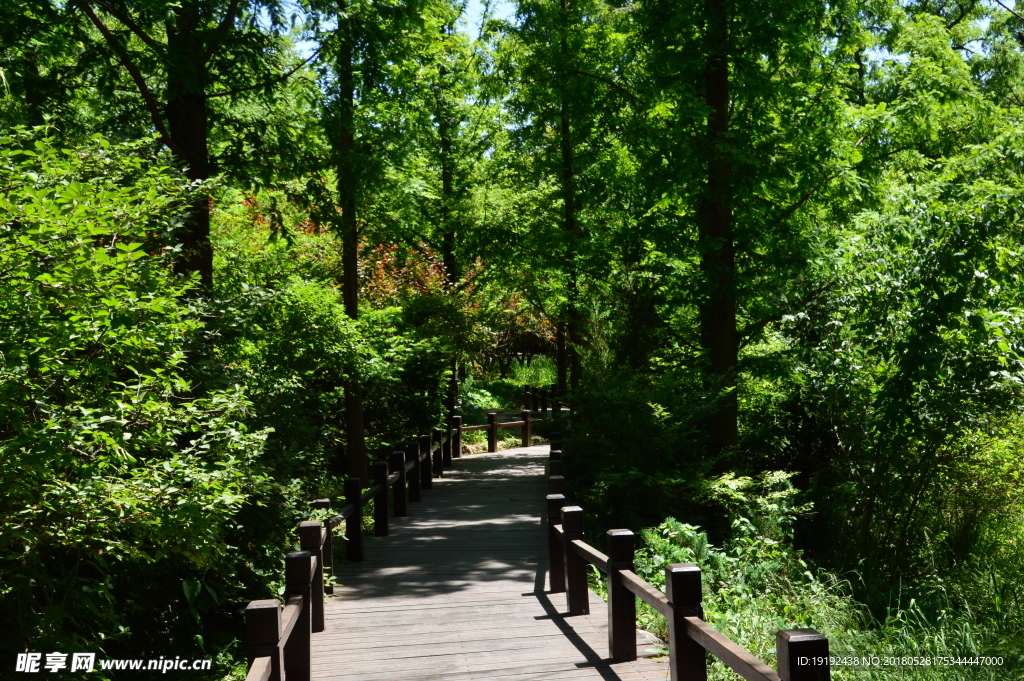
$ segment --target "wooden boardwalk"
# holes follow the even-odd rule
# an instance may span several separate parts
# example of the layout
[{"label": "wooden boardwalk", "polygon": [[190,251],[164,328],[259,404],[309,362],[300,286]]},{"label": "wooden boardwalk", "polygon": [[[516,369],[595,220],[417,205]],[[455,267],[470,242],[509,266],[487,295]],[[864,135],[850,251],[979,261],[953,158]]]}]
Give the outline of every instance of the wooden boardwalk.
[{"label": "wooden boardwalk", "polygon": [[[564,617],[565,594],[547,594],[546,530],[542,522],[546,490],[544,468],[549,448],[545,445],[460,458],[419,502],[410,503],[410,518],[392,518],[389,537],[365,537],[366,561],[338,568],[336,593],[325,605],[326,631],[312,636],[312,679],[367,681],[458,681],[665,680],[668,664],[649,659],[613,664],[607,663],[606,606],[592,593],[590,616]],[[640,655],[650,646],[637,637]]]}]

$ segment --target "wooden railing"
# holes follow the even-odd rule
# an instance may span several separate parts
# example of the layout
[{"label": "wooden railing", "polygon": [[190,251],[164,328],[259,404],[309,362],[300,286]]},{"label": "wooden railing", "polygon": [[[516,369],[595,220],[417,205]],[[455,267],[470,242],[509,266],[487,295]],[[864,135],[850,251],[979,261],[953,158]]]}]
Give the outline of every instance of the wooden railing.
[{"label": "wooden railing", "polygon": [[[300,551],[287,553],[285,561],[285,606],[277,599],[251,601],[245,610],[247,653],[250,665],[246,681],[309,681],[311,666],[311,634],[324,631],[324,595],[334,593],[329,578],[333,570],[333,530],[345,522],[346,555],[349,561],[364,561],[363,534],[364,507],[372,501],[374,536],[387,536],[389,529],[388,491],[392,489],[394,517],[408,516],[408,501],[421,501],[421,490],[432,488],[432,477],[442,477],[444,467],[452,466],[452,456],[458,456],[461,446],[456,427],[446,433],[441,429],[420,437],[403,451],[393,451],[388,462],[374,463],[372,469],[373,486],[363,492],[360,478],[348,478],[344,484],[345,504],[324,523],[320,521],[304,521],[298,527]],[[330,499],[318,499],[311,503],[314,508],[331,510]]]},{"label": "wooden railing", "polygon": [[[497,452],[498,428],[522,428],[522,446],[531,445],[532,424],[544,419],[533,418],[530,410],[522,410],[520,421],[498,422],[498,412],[489,412],[487,425],[463,426],[461,416],[451,416],[448,429],[436,429],[429,435],[422,435],[403,450],[392,452],[388,462],[375,462],[372,467],[372,486],[364,492],[360,478],[348,478],[344,484],[344,505],[324,523],[320,521],[305,521],[298,525],[300,551],[287,553],[285,564],[285,606],[277,599],[251,601],[245,610],[247,653],[250,665],[246,681],[309,681],[311,666],[311,634],[324,631],[324,595],[334,593],[329,579],[333,571],[333,530],[345,521],[346,559],[357,562],[364,560],[363,535],[364,506],[373,502],[374,536],[387,536],[389,528],[388,489],[392,490],[394,517],[408,516],[408,501],[420,501],[422,490],[432,488],[432,478],[443,477],[443,470],[461,455],[463,431],[488,429],[488,451]],[[319,499],[312,502],[313,508],[331,510],[330,499]],[[559,407],[552,410],[551,418],[558,418]]]},{"label": "wooden railing", "polygon": [[667,619],[670,676],[672,681],[704,681],[707,677],[706,650],[748,681],[829,681],[828,639],[814,629],[781,630],[776,634],[777,672],[703,621],[701,569],[692,563],[666,565],[666,590],[664,594],[634,573],[634,534],[626,529],[610,529],[606,535],[606,555],[584,541],[584,515],[581,507],[566,502],[563,454],[559,435],[551,435],[547,508],[550,592],[567,594],[568,615],[589,615],[589,593],[587,581],[587,564],[593,565],[606,574],[609,653],[612,662],[636,660],[636,598],[640,598]]}]

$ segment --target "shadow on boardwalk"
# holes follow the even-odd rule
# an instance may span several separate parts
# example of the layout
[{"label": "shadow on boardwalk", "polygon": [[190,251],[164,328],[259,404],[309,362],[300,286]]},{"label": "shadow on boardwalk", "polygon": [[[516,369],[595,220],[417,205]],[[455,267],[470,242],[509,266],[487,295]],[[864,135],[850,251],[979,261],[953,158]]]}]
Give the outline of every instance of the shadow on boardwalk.
[{"label": "shadow on boardwalk", "polygon": [[562,617],[564,595],[546,593],[546,543],[542,515],[545,491],[544,466],[548,447],[541,446],[463,457],[423,494],[423,501],[410,504],[410,518],[392,519],[391,537],[366,539],[366,562],[346,565],[338,570],[338,587],[326,606],[327,630],[313,637],[313,678],[370,681],[424,681],[606,679],[664,679],[668,666],[648,659],[614,665],[607,663],[606,610],[598,597],[591,595],[594,616]]}]

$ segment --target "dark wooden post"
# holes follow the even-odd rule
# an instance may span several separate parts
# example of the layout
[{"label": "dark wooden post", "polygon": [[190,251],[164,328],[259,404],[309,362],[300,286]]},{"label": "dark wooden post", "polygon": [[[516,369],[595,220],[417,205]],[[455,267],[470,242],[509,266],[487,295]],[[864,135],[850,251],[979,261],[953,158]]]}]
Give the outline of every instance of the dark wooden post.
[{"label": "dark wooden post", "polygon": [[420,468],[422,489],[432,489],[431,454],[432,445],[430,434],[420,436],[419,440],[420,444],[420,452],[421,464]]},{"label": "dark wooden post", "polygon": [[432,452],[433,470],[434,475],[439,478],[443,477],[443,451],[444,433],[443,429],[433,429],[433,441],[437,443],[436,450]]},{"label": "dark wooden post", "polygon": [[[325,525],[326,531],[322,549],[322,555],[324,582],[324,592],[329,595],[333,594],[333,587],[332,583],[333,573],[333,560],[334,556],[333,541],[333,531],[329,520]],[[331,510],[331,504],[328,498],[313,500],[312,507],[316,509],[320,509]]]},{"label": "dark wooden post", "polygon": [[609,654],[614,662],[632,661],[637,659],[636,646],[636,597],[627,589],[619,575],[620,570],[634,571],[634,536],[631,531],[624,529],[613,529],[606,532],[606,548],[609,558],[609,570],[607,576]]},{"label": "dark wooden post", "polygon": [[387,536],[389,531],[388,522],[388,466],[387,462],[375,462],[372,466],[373,485],[381,487],[374,497],[374,536]]},{"label": "dark wooden post", "polygon": [[568,615],[572,616],[589,614],[589,598],[587,580],[587,562],[572,549],[572,540],[584,540],[584,518],[582,508],[578,506],[566,506],[561,509],[563,536],[563,549],[564,557]]},{"label": "dark wooden post", "polygon": [[251,601],[245,611],[247,656],[250,666],[255,658],[269,656],[271,660],[271,670],[270,681],[282,681],[282,671],[283,665],[282,650],[279,644],[281,633],[280,603],[277,599]]},{"label": "dark wooden post", "polygon": [[558,398],[555,398],[552,403],[552,418],[557,420],[561,418],[561,404]]},{"label": "dark wooden post", "polygon": [[401,451],[396,451],[391,454],[390,461],[390,465],[393,470],[398,472],[398,478],[393,488],[394,512],[395,517],[406,517],[408,512],[406,492],[407,488],[407,477],[405,457],[405,452]]},{"label": "dark wooden post", "polygon": [[548,494],[565,494],[566,492],[564,476],[551,476],[549,479],[549,485]]},{"label": "dark wooden post", "polygon": [[813,629],[795,629],[779,631],[776,638],[776,645],[779,675],[782,681],[830,681],[829,649],[828,638]]},{"label": "dark wooden post", "polygon": [[321,539],[323,525],[318,521],[303,521],[298,527],[301,550],[309,553],[314,558],[316,563],[311,583],[311,629],[314,633],[324,631],[324,592],[323,555]]},{"label": "dark wooden post", "polygon": [[546,496],[547,504],[548,543],[549,563],[549,581],[551,593],[560,593],[565,592],[565,579],[563,547],[561,538],[553,527],[561,522],[561,510],[565,503],[565,497],[561,494],[550,494]]},{"label": "dark wooden post", "polygon": [[523,410],[521,413],[521,418],[524,422],[522,429],[522,446],[527,447],[531,446],[532,438],[531,410]]},{"label": "dark wooden post", "polygon": [[545,389],[541,391],[541,401],[540,408],[541,418],[546,418],[547,414],[549,399],[549,391]]},{"label": "dark wooden post", "polygon": [[453,458],[461,458],[462,442],[462,418],[459,414],[451,417],[451,427],[453,430],[453,442],[451,450],[451,454]]},{"label": "dark wooden post", "polygon": [[302,596],[302,606],[297,620],[285,645],[284,654],[284,676],[287,681],[309,681],[311,668],[311,606],[312,598],[310,581],[314,560],[308,550],[287,553],[285,567],[286,596]]},{"label": "dark wooden post", "polygon": [[361,482],[360,478],[347,478],[344,483],[346,505],[352,504],[354,508],[352,515],[346,519],[346,554],[349,561],[358,562],[364,560],[362,524]]},{"label": "dark wooden post", "polygon": [[488,452],[496,452],[498,448],[497,446],[498,440],[498,412],[490,412],[487,414],[488,430]]},{"label": "dark wooden post", "polygon": [[684,617],[697,617],[703,620],[701,574],[701,570],[694,564],[686,563],[666,566],[666,595],[673,609],[672,616],[668,618],[669,640],[669,660],[671,681],[707,681],[707,668],[704,648],[686,635]]},{"label": "dark wooden post", "polygon": [[564,477],[564,470],[563,461],[560,459],[551,459],[549,462],[549,477]]},{"label": "dark wooden post", "polygon": [[532,402],[531,394],[532,390],[530,386],[525,386],[524,390],[523,409],[530,409]]},{"label": "dark wooden post", "polygon": [[454,437],[452,422],[453,418],[449,418],[448,426],[442,447],[442,463],[443,467],[451,467],[452,465]]},{"label": "dark wooden post", "polygon": [[558,431],[553,431],[549,437],[550,450],[561,450],[561,433]]},{"label": "dark wooden post", "polygon": [[412,461],[413,465],[408,478],[409,496],[409,500],[416,502],[421,501],[421,486],[422,476],[420,466],[419,443],[414,441],[407,445],[407,461]]},{"label": "dark wooden post", "polygon": [[540,392],[541,392],[539,388],[535,388],[532,392],[532,403],[526,407],[526,408],[531,410],[535,412],[540,410]]}]

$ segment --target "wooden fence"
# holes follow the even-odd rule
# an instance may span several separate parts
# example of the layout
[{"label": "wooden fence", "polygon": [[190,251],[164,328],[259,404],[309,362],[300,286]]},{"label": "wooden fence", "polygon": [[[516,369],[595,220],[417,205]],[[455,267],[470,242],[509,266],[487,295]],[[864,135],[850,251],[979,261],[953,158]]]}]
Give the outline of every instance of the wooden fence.
[{"label": "wooden fence", "polygon": [[[392,490],[394,517],[408,516],[408,501],[421,501],[422,490],[432,488],[432,478],[443,477],[443,470],[461,455],[463,431],[488,429],[488,451],[497,451],[498,428],[522,428],[522,446],[530,446],[532,424],[542,419],[533,418],[529,409],[522,411],[520,421],[498,422],[498,412],[489,413],[487,425],[463,426],[461,416],[451,416],[448,429],[436,429],[429,435],[422,435],[404,450],[392,453],[388,462],[377,462],[372,465],[372,486],[363,492],[360,478],[348,478],[344,484],[345,503],[327,522],[307,521],[298,525],[300,551],[287,553],[285,563],[285,605],[277,599],[251,601],[245,611],[247,652],[250,667],[245,681],[309,681],[311,665],[311,634],[324,631],[324,595],[334,593],[329,579],[333,569],[333,530],[345,522],[345,550],[348,561],[364,561],[363,538],[364,507],[372,502],[374,536],[387,536],[389,519],[388,491]],[[314,508],[331,510],[330,499],[319,499],[312,502]]]},{"label": "wooden fence", "polygon": [[[829,681],[828,640],[812,628],[779,631],[776,638],[778,673],[703,621],[701,570],[691,563],[666,566],[666,593],[661,592],[634,573],[634,534],[628,530],[608,530],[605,555],[584,541],[583,509],[567,504],[561,442],[557,434],[552,434],[549,458],[547,510],[550,591],[567,595],[568,615],[590,614],[586,565],[592,564],[607,574],[609,655],[613,662],[635,660],[636,600],[637,596],[667,618],[669,634],[669,668],[672,681],[704,681],[707,677],[706,650],[749,681]],[[349,561],[363,561],[363,508],[372,501],[375,536],[388,535],[388,490],[392,490],[395,517],[408,516],[408,501],[421,501],[422,493],[461,453],[461,434],[467,430],[488,429],[489,451],[496,451],[498,428],[521,427],[523,446],[529,445],[534,411],[558,419],[564,405],[548,391],[528,391],[526,405],[519,421],[498,423],[496,411],[489,414],[487,425],[461,426],[461,417],[452,416],[449,429],[437,429],[391,455],[388,462],[373,463],[373,485],[365,492],[358,477],[344,481],[345,504],[325,522],[309,520],[298,525],[300,550],[285,555],[285,605],[276,599],[252,601],[246,608],[246,640],[250,666],[246,681],[309,681],[311,666],[311,634],[324,631],[324,595],[334,593],[329,578],[333,568],[333,530],[345,521],[346,554]],[[331,510],[329,499],[314,500],[313,508]]]},{"label": "wooden fence", "polygon": [[781,630],[776,634],[777,672],[703,621],[701,569],[690,563],[668,565],[665,569],[666,590],[664,594],[634,573],[634,533],[625,529],[613,529],[606,533],[606,555],[584,541],[584,515],[582,507],[567,504],[561,441],[555,432],[551,438],[547,509],[550,592],[566,592],[568,615],[589,615],[589,593],[587,579],[587,564],[593,565],[606,574],[609,653],[612,662],[636,660],[636,597],[641,599],[668,619],[670,679],[674,681],[705,681],[707,677],[707,651],[748,681],[830,681],[828,639],[814,629]]}]

